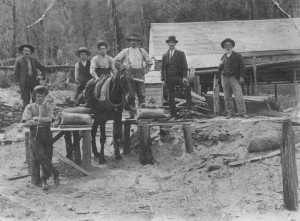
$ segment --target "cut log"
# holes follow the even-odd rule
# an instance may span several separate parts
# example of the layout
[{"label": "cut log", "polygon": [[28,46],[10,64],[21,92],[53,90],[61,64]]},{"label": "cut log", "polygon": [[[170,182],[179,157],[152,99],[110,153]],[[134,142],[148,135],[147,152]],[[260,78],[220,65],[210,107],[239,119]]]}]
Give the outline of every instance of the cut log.
[{"label": "cut log", "polygon": [[256,137],[250,141],[250,142],[247,149],[250,153],[257,152],[269,151],[270,150],[280,149],[280,140],[276,137],[278,136],[274,136],[272,137]]},{"label": "cut log", "polygon": [[189,125],[183,125],[182,129],[183,127],[183,129],[185,144],[185,148],[187,153],[191,153],[194,152],[193,146],[193,142],[191,134],[191,129]]},{"label": "cut log", "polygon": [[24,178],[31,176],[31,174],[27,174],[25,175],[21,175],[7,178],[7,180],[11,181],[14,180]]}]

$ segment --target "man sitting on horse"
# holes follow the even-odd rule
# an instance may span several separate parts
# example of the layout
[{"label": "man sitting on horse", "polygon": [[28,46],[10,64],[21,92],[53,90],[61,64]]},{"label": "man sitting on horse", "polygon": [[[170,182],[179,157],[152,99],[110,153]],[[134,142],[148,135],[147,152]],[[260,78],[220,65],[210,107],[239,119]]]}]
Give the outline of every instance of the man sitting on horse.
[{"label": "man sitting on horse", "polygon": [[99,55],[94,56],[91,61],[90,72],[93,78],[88,82],[86,86],[85,97],[86,107],[91,107],[93,88],[94,83],[99,80],[103,78],[107,78],[111,76],[111,72],[114,76],[117,72],[117,70],[115,66],[115,62],[113,58],[111,56],[107,55],[108,47],[108,43],[105,41],[101,40],[97,42],[97,48],[99,51]]}]

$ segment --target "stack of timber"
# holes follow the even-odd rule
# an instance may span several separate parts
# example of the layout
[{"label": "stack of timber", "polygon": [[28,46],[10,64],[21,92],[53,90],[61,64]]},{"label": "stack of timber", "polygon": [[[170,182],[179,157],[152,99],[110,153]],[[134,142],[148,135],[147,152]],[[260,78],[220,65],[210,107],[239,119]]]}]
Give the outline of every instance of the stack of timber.
[{"label": "stack of timber", "polygon": [[[246,108],[248,113],[260,113],[270,111],[281,111],[281,108],[278,102],[271,96],[244,96],[244,97],[246,104]],[[210,91],[204,95],[207,102],[210,108],[213,109],[214,107],[213,97],[213,93],[214,92]],[[225,113],[225,108],[224,93],[219,93],[219,97],[220,113]],[[234,108],[237,113],[237,107],[236,107],[234,95],[233,94]]]}]

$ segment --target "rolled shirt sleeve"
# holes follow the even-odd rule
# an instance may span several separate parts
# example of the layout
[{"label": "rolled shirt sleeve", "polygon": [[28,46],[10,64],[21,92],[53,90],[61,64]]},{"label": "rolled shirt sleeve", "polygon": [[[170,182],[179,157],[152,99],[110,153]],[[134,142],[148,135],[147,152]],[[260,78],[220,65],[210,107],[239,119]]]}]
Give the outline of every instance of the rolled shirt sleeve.
[{"label": "rolled shirt sleeve", "polygon": [[29,104],[25,107],[22,118],[22,122],[26,122],[27,120],[31,120],[33,117],[30,104]]},{"label": "rolled shirt sleeve", "polygon": [[114,58],[113,58],[109,56],[109,61],[114,77],[118,71],[116,68],[115,63],[115,62]]},{"label": "rolled shirt sleeve", "polygon": [[98,77],[96,71],[97,66],[97,62],[98,56],[94,56],[91,61],[90,72],[90,73],[94,79],[97,79]]},{"label": "rolled shirt sleeve", "polygon": [[79,63],[76,63],[75,66],[75,73],[74,71],[75,78],[75,82],[78,82],[79,70]]}]

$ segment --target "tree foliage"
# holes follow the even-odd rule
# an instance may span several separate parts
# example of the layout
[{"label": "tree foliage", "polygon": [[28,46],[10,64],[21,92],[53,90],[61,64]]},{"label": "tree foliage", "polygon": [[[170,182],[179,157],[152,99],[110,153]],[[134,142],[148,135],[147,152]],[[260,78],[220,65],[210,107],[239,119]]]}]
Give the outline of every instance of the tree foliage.
[{"label": "tree foliage", "polygon": [[[46,64],[64,64],[68,63],[72,64],[76,61],[75,52],[79,47],[86,46],[95,54],[96,50],[95,44],[99,39],[106,39],[115,50],[119,45],[121,49],[127,47],[126,37],[132,32],[136,32],[140,34],[143,41],[143,47],[147,49],[149,38],[149,31],[152,23],[185,22],[195,22],[229,20],[246,20],[259,19],[286,18],[287,16],[274,4],[273,0],[24,0],[20,1],[16,0],[0,0],[0,17],[1,15],[0,32],[1,36],[0,41],[1,48],[0,53],[0,60],[4,60],[17,57],[17,46],[24,43],[30,43],[36,47],[36,56]],[[277,0],[281,8],[292,17],[296,17],[300,15],[300,0]],[[43,19],[38,23],[29,28],[26,28],[42,17],[47,8],[54,1],[53,7],[48,11]],[[114,34],[114,18],[118,19],[119,31]],[[116,12],[112,14],[112,4],[114,1],[116,5]],[[118,41],[116,46],[116,37]]]}]

